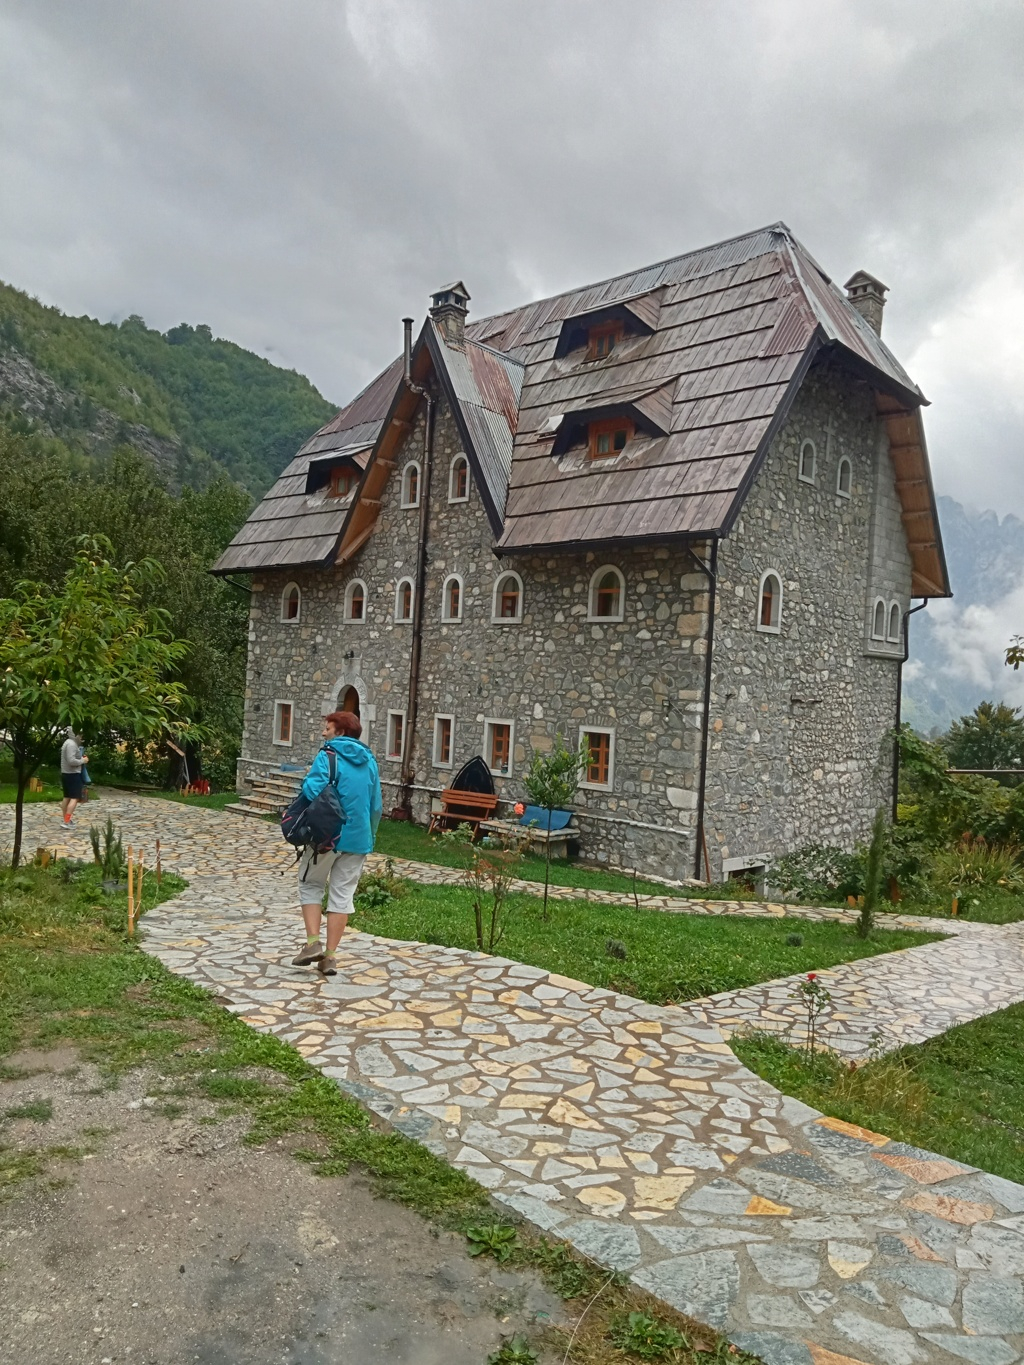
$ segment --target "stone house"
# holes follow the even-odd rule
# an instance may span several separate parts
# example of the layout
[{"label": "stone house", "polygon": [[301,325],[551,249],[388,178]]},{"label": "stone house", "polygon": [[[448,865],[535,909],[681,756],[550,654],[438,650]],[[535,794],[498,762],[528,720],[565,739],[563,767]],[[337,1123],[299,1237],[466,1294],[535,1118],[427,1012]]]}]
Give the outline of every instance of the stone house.
[{"label": "stone house", "polygon": [[782,223],[645,269],[472,323],[462,282],[439,290],[415,341],[407,319],[405,352],[300,450],[213,569],[252,577],[249,658],[239,792],[310,761],[324,714],[340,706],[359,711],[385,781],[385,803],[425,822],[433,801],[466,759],[483,754],[503,802],[518,801],[529,760],[561,735],[591,752],[577,813],[585,856],[674,878],[754,869],[812,840],[849,846],[866,835],[876,808],[893,800],[893,743],[911,600],[950,595],[921,420],[923,396],[879,337],[886,287],[862,271],[839,290]]}]

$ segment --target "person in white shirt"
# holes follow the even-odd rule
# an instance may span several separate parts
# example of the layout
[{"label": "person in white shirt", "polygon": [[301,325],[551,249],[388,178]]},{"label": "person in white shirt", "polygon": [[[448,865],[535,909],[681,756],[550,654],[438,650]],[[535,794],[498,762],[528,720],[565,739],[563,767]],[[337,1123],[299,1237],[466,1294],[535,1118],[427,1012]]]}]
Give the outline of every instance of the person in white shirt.
[{"label": "person in white shirt", "polygon": [[84,767],[88,762],[88,758],[83,752],[81,741],[76,735],[72,726],[68,726],[66,739],[61,749],[60,764],[63,798],[61,803],[64,826],[72,825],[74,811],[83,795],[85,778]]}]

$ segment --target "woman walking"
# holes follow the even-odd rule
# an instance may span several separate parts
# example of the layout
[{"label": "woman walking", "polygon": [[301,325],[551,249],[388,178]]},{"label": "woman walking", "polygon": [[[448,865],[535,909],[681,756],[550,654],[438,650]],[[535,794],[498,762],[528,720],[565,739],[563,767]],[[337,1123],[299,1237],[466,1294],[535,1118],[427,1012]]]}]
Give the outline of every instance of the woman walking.
[{"label": "woman walking", "polygon": [[[353,908],[353,899],[367,853],[371,853],[382,810],[382,797],[377,764],[370,750],[360,740],[362,729],[360,719],[350,711],[333,712],[324,719],[322,734],[325,743],[317,754],[300,790],[310,802],[330,783],[329,749],[335,756],[335,785],[346,818],[333,850],[317,855],[308,848],[299,861],[299,893],[306,933],[306,945],[292,963],[297,966],[316,965],[322,976],[336,975],[336,951]],[[326,950],[321,945],[320,937],[323,896],[327,893]]]}]

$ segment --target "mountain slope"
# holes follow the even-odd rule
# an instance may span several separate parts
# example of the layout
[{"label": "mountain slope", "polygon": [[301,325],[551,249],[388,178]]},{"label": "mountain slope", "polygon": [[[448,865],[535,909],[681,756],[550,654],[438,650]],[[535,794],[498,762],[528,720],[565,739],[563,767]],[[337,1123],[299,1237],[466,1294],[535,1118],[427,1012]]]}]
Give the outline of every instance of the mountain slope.
[{"label": "mountain slope", "polygon": [[162,335],[134,316],[118,324],[65,315],[0,282],[0,406],[7,414],[88,454],[101,454],[119,444],[135,445],[149,453],[172,483],[199,482],[220,467],[257,497],[267,489],[302,442],[337,410],[301,375],[280,368],[229,341],[214,338],[209,327],[183,324]]}]

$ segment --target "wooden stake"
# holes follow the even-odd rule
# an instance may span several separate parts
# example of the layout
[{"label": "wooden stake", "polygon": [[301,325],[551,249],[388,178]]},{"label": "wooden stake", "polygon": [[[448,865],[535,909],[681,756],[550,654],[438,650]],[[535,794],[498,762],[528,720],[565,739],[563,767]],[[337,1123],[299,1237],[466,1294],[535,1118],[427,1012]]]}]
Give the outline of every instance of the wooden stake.
[{"label": "wooden stake", "polygon": [[138,891],[136,901],[136,913],[137,917],[141,917],[143,910],[143,887],[144,865],[144,851],[140,849],[138,864]]},{"label": "wooden stake", "polygon": [[954,917],[958,916],[959,902],[959,897],[953,897],[951,905],[951,913]]},{"label": "wooden stake", "polygon": [[155,871],[157,886],[161,885],[162,874],[161,859],[161,846],[159,838],[157,838],[155,848]]},{"label": "wooden stake", "polygon": [[127,852],[128,903],[128,936],[134,936],[134,912],[133,889],[134,867],[133,847],[129,844]]}]

